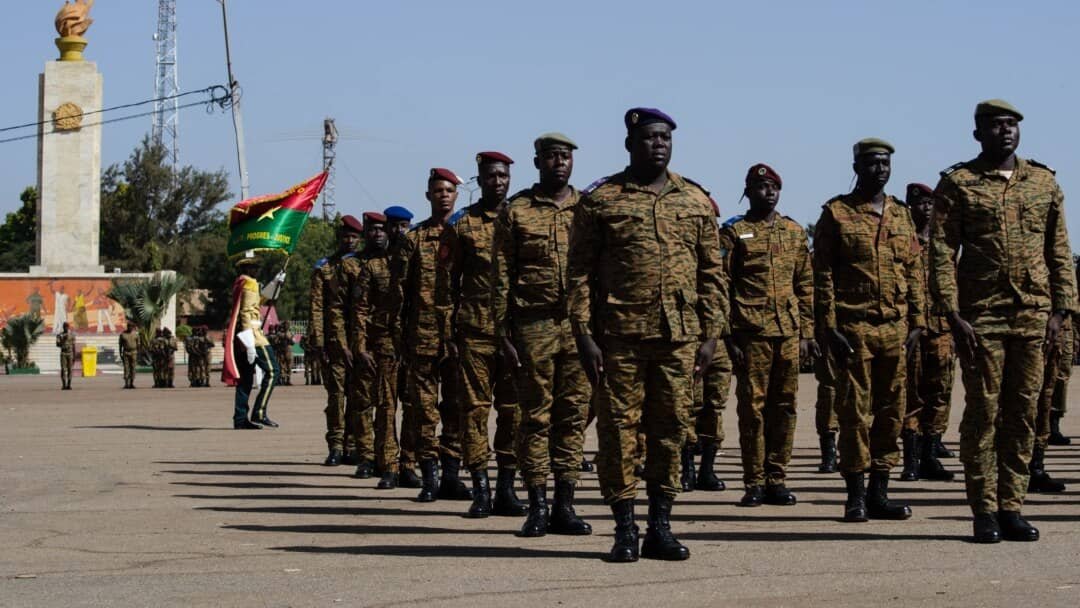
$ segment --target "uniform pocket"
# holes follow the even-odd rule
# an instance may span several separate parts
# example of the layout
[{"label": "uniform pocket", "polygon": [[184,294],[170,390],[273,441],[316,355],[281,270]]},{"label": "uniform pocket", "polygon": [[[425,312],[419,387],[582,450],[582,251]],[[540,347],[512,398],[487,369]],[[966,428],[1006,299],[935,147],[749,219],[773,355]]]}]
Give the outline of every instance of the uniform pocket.
[{"label": "uniform pocket", "polygon": [[853,226],[842,231],[840,237],[840,251],[847,258],[853,260],[867,260],[872,258],[874,249],[875,232],[867,228],[858,226]]}]

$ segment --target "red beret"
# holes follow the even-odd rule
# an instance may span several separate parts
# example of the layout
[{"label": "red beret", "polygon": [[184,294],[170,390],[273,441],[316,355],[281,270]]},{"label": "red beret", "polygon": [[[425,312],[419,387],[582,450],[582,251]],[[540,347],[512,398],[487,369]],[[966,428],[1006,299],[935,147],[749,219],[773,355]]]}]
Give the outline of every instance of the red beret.
[{"label": "red beret", "polygon": [[907,185],[907,190],[909,198],[913,193],[920,193],[927,196],[933,196],[933,189],[927,185],[922,183],[911,183]]},{"label": "red beret", "polygon": [[463,180],[452,171],[445,168],[432,168],[429,177],[429,182],[435,180],[443,180],[448,181],[456,185],[462,184]]},{"label": "red beret", "polygon": [[767,179],[774,181],[778,188],[782,188],[782,181],[778,173],[769,166],[763,163],[759,163],[752,166],[748,171],[745,182],[748,187],[752,182]]},{"label": "red beret", "polygon": [[341,218],[341,229],[351,231],[358,233],[363,233],[363,226],[358,219],[351,215],[346,215]]},{"label": "red beret", "polygon": [[376,212],[369,212],[371,211],[363,213],[364,224],[378,224],[380,223],[385,224],[386,220],[386,216],[384,214]]},{"label": "red beret", "polygon": [[485,151],[477,154],[476,159],[477,164],[481,165],[489,163],[503,163],[507,165],[513,164],[513,160],[505,154],[495,151]]}]

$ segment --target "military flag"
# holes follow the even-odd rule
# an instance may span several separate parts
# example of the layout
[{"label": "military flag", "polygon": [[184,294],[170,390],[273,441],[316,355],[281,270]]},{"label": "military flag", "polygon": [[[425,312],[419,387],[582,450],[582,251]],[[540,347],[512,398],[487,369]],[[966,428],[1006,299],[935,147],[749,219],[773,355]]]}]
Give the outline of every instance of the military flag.
[{"label": "military flag", "polygon": [[327,173],[323,172],[306,181],[278,194],[266,195],[245,200],[232,207],[229,214],[230,236],[227,247],[227,254],[230,258],[240,255],[249,250],[260,251],[279,251],[289,255],[293,252],[315,202],[327,179]]}]

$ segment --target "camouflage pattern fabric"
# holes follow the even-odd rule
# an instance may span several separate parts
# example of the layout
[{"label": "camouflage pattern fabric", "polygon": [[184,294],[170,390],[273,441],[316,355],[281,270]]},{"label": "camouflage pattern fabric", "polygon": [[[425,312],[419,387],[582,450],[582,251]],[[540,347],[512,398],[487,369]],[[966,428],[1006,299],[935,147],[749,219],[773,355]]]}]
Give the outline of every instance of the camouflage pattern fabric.
[{"label": "camouflage pattern fabric", "polygon": [[795,336],[781,337],[762,337],[736,332],[735,338],[746,359],[746,364],[738,370],[738,382],[736,392],[740,444],[744,474],[743,478],[745,486],[781,485],[785,483],[787,466],[790,462],[796,424],[796,397],[798,385],[799,338]]},{"label": "camouflage pattern fabric", "polygon": [[1063,324],[1058,343],[1046,359],[1042,388],[1040,392],[1036,415],[1035,431],[1036,435],[1034,447],[1048,448],[1048,440],[1051,433],[1051,413],[1056,412],[1065,413],[1067,406],[1067,392],[1073,364],[1073,325],[1071,315]]}]

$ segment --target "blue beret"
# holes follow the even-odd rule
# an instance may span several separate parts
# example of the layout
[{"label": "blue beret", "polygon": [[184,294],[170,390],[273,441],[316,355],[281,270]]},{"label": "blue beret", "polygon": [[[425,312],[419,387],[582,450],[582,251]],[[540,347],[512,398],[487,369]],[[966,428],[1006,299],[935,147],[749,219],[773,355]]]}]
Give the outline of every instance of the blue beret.
[{"label": "blue beret", "polygon": [[409,210],[401,206],[392,206],[385,209],[383,213],[386,217],[387,220],[394,221],[401,221],[399,220],[411,221],[415,215],[409,211]]},{"label": "blue beret", "polygon": [[642,126],[658,122],[663,122],[668,124],[672,130],[676,129],[676,123],[671,117],[659,109],[638,107],[627,111],[624,117],[624,122],[628,131],[638,126]]}]

